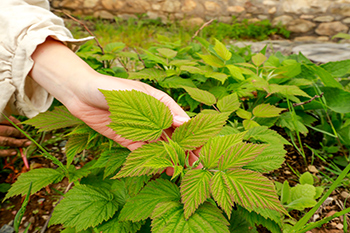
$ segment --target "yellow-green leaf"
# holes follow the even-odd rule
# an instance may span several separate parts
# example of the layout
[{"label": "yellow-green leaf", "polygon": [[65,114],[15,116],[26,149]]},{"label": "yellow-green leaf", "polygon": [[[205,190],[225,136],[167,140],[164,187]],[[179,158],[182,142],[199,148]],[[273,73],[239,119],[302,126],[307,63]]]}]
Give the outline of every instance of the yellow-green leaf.
[{"label": "yellow-green leaf", "polygon": [[238,67],[234,65],[230,64],[225,66],[229,69],[229,70],[233,78],[237,80],[241,81],[245,80],[244,75],[243,77],[241,68]]},{"label": "yellow-green leaf", "polygon": [[165,57],[166,58],[174,58],[177,54],[177,52],[173,50],[166,48],[158,48],[157,50],[161,56]]},{"label": "yellow-green leaf", "polygon": [[196,54],[201,57],[205,63],[211,66],[221,68],[219,67],[224,67],[224,62],[220,59],[212,55],[208,55]]},{"label": "yellow-green leaf", "polygon": [[215,40],[215,44],[214,48],[213,48],[218,55],[224,60],[226,61],[230,59],[232,55],[230,51],[227,49],[225,45],[216,39]]},{"label": "yellow-green leaf", "polygon": [[233,93],[233,94],[226,96],[219,100],[218,99],[217,105],[218,109],[222,112],[227,112],[231,113],[239,109],[241,103],[240,102],[236,93]]},{"label": "yellow-green leaf", "polygon": [[183,87],[186,91],[193,99],[197,101],[205,104],[209,106],[210,106],[216,103],[216,99],[214,95],[207,91],[196,88],[189,87],[187,86],[183,86]]},{"label": "yellow-green leaf", "polygon": [[257,54],[253,56],[252,55],[252,60],[253,64],[257,66],[258,67],[264,63],[267,59],[267,57],[261,53],[259,53]]},{"label": "yellow-green leaf", "polygon": [[283,108],[279,108],[275,106],[268,104],[261,104],[257,106],[253,109],[253,112],[254,116],[259,117],[267,117],[265,118],[274,117],[278,117],[283,110],[286,110]]},{"label": "yellow-green leaf", "polygon": [[243,109],[238,109],[236,112],[236,113],[240,118],[248,120],[251,119],[252,115],[252,113],[247,111]]}]

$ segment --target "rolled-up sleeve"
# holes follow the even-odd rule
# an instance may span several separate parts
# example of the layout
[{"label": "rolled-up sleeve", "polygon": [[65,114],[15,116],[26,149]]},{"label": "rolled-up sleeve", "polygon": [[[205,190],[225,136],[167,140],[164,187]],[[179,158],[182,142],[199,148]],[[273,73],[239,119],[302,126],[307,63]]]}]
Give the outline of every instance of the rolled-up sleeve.
[{"label": "rolled-up sleeve", "polygon": [[1,0],[0,3],[0,111],[6,114],[19,114],[29,117],[33,117],[39,113],[47,110],[51,105],[53,98],[49,93],[32,79],[28,75],[33,66],[33,61],[31,57],[37,46],[45,41],[49,35],[53,38],[62,42],[75,52],[81,44],[93,38],[74,39],[70,32],[64,25],[63,20],[49,11],[49,3],[45,0]]}]

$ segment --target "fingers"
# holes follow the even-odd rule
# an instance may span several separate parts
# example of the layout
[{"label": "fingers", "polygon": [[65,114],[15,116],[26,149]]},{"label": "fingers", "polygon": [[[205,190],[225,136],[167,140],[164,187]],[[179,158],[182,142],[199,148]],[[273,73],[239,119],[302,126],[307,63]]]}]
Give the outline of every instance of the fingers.
[{"label": "fingers", "polygon": [[17,154],[17,151],[14,149],[3,149],[5,150],[0,150],[0,157],[7,157],[12,156]]},{"label": "fingers", "polygon": [[0,125],[0,136],[12,137],[17,138],[25,138],[25,136],[18,130],[12,126],[4,125]]},{"label": "fingers", "polygon": [[30,145],[32,143],[27,139],[17,139],[12,137],[0,136],[0,146],[18,147],[25,147]]}]

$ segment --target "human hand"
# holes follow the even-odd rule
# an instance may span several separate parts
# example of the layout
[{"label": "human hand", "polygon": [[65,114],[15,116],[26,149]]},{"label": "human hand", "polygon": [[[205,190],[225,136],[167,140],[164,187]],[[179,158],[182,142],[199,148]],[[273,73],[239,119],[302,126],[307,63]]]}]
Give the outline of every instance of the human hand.
[{"label": "human hand", "polygon": [[[0,146],[19,147],[26,147],[30,145],[32,143],[27,139],[26,139],[24,135],[12,125],[9,121],[5,120],[5,121],[0,122]],[[0,149],[0,157],[6,157],[16,155],[17,153],[16,149],[10,148],[12,149]],[[16,124],[21,128],[24,126],[18,124],[21,122],[15,118],[11,116],[10,115],[9,119]]]}]

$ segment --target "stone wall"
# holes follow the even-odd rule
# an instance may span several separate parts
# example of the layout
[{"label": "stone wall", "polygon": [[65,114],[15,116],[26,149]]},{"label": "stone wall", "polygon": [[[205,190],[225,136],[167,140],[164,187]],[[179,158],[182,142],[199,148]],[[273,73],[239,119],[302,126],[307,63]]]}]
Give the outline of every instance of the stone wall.
[{"label": "stone wall", "polygon": [[65,10],[74,15],[91,15],[102,18],[113,19],[115,16],[124,18],[133,17],[138,14],[145,14],[150,18],[160,18],[164,21],[177,19],[178,20],[186,20],[187,23],[199,25],[213,18],[223,22],[231,22],[232,16],[236,16],[239,20],[246,19],[253,21],[268,19],[275,24],[281,23],[287,27],[292,33],[292,37],[298,40],[314,40],[314,39],[326,41],[339,32],[348,33],[350,24],[350,0],[50,0],[52,8],[57,9]]}]

